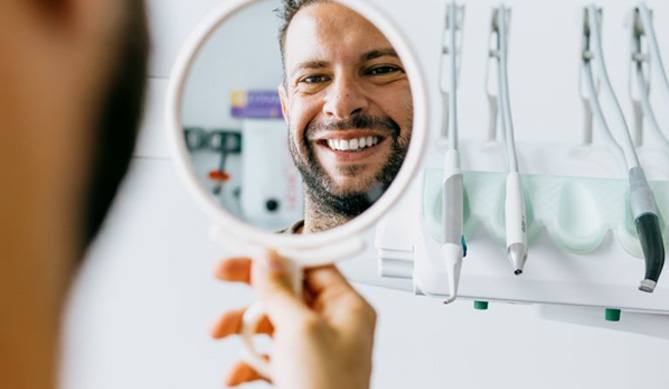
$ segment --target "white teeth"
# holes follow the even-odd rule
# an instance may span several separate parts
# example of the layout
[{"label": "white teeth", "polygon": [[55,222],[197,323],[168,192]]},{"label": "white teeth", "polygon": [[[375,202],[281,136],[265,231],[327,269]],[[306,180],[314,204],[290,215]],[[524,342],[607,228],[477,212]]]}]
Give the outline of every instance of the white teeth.
[{"label": "white teeth", "polygon": [[341,151],[357,151],[366,148],[374,146],[380,142],[380,138],[375,136],[371,136],[365,137],[356,138],[348,140],[342,139],[331,139],[327,140],[327,144],[330,149]]}]

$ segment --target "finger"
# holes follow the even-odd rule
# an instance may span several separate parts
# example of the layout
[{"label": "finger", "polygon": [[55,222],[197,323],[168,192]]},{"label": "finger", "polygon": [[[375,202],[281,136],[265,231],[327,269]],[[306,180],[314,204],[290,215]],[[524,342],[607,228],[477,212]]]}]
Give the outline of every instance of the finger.
[{"label": "finger", "polygon": [[326,291],[343,289],[344,290],[356,293],[352,287],[338,269],[333,265],[328,265],[319,267],[307,269],[305,271],[305,284],[310,291],[317,295]]},{"label": "finger", "polygon": [[[247,308],[241,308],[243,309],[232,310],[223,314],[213,327],[210,334],[213,339],[222,339],[232,335],[241,333],[243,324],[243,318]],[[256,334],[266,334],[271,336],[274,332],[274,328],[266,315],[263,315],[258,322],[253,332]]]},{"label": "finger", "polygon": [[348,282],[335,266],[331,265],[323,267],[310,269],[305,272],[305,283],[314,296],[313,309],[320,313],[326,320],[341,330],[349,331],[353,333],[360,332],[364,329],[374,329],[376,321],[376,315],[374,310],[371,306]]},{"label": "finger", "polygon": [[252,259],[245,257],[235,257],[224,259],[215,267],[215,275],[217,279],[225,281],[250,283],[251,275]]},{"label": "finger", "polygon": [[[232,387],[251,382],[261,380],[268,382],[271,381],[266,377],[264,377],[257,373],[252,367],[247,364],[243,362],[238,362],[230,371],[227,376],[225,384],[230,387]],[[267,360],[270,359],[266,356],[262,356]]]},{"label": "finger", "polygon": [[297,296],[293,289],[293,279],[297,270],[289,263],[275,252],[271,251],[265,256],[257,260],[254,264],[252,271],[252,284],[257,293],[258,297],[263,304],[271,320],[278,329],[284,326],[289,326],[297,321],[315,317],[315,313],[309,310],[300,297]]}]

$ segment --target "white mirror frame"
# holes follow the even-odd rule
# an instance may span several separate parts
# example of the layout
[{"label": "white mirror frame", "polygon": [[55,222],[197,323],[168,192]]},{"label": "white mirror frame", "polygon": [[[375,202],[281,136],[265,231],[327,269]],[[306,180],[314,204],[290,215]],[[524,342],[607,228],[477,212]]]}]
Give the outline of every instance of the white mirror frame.
[{"label": "white mirror frame", "polygon": [[192,195],[196,198],[207,214],[215,216],[215,224],[227,233],[248,243],[266,248],[294,250],[307,250],[326,247],[353,237],[358,233],[368,228],[387,212],[401,196],[409,185],[422,161],[429,130],[429,112],[426,85],[418,59],[404,37],[388,17],[382,14],[365,0],[336,0],[336,2],[348,7],[362,15],[375,25],[389,40],[402,60],[411,86],[414,115],[412,134],[409,149],[399,173],[393,182],[378,201],[360,216],[345,224],[327,231],[299,236],[273,233],[250,225],[224,210],[203,187],[198,180],[193,170],[191,159],[183,134],[182,113],[182,100],[189,73],[202,48],[219,27],[238,11],[258,0],[231,0],[221,2],[192,33],[178,55],[169,82],[167,97],[166,112],[168,136],[172,157],[179,173]]}]

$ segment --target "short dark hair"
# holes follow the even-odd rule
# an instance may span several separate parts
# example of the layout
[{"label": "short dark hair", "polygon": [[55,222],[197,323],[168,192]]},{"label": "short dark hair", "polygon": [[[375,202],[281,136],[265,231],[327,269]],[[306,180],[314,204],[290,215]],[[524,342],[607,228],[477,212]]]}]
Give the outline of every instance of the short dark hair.
[{"label": "short dark hair", "polygon": [[281,8],[275,11],[281,20],[281,24],[279,30],[279,39],[282,61],[284,63],[285,51],[285,39],[288,28],[293,18],[299,10],[307,6],[328,1],[329,0],[282,0],[282,4]]}]

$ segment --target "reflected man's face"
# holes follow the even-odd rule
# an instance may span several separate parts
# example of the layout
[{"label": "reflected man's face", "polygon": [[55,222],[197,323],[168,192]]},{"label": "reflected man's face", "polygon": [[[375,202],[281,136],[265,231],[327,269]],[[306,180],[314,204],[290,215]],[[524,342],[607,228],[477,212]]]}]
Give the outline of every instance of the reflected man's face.
[{"label": "reflected man's face", "polygon": [[316,3],[301,10],[295,15],[287,30],[284,47],[285,83],[279,88],[285,117],[290,129],[290,146],[294,161],[301,172],[311,196],[338,213],[354,216],[362,212],[377,199],[390,184],[401,167],[410,140],[413,117],[411,89],[402,62],[385,36],[370,22],[350,9],[334,3]]}]

